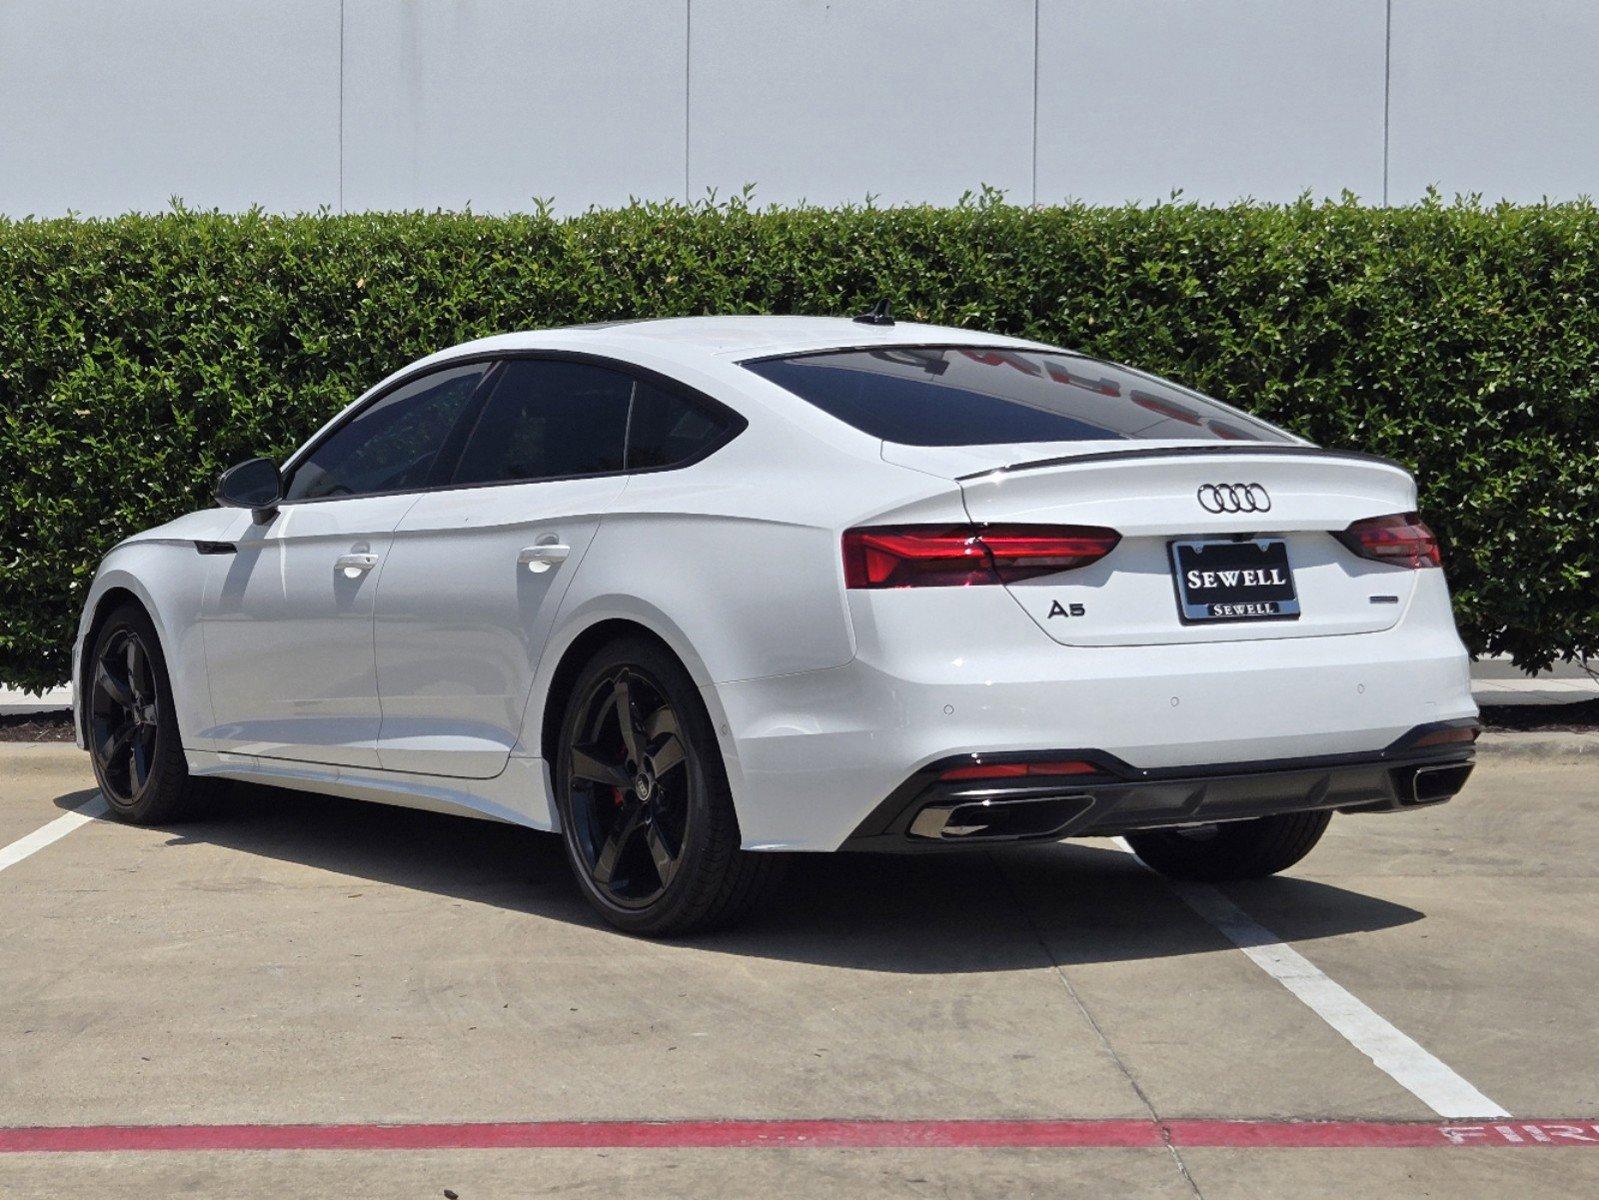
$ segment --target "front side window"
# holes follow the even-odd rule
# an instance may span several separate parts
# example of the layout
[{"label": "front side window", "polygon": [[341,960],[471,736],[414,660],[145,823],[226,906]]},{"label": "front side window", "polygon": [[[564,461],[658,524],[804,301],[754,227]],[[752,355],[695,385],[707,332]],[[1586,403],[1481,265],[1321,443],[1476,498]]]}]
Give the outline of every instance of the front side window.
[{"label": "front side window", "polygon": [[430,485],[435,461],[452,428],[462,415],[488,364],[478,363],[431,373],[400,387],[366,408],[318,444],[294,469],[284,498],[290,501],[415,490]]},{"label": "front side window", "polygon": [[1293,442],[1286,432],[1154,376],[1073,354],[981,347],[904,347],[816,353],[744,363],[750,370],[873,437],[908,445],[953,446],[1036,442],[1176,439],[1206,441]]},{"label": "front side window", "polygon": [[458,485],[534,480],[609,473],[623,470],[626,429],[634,380],[620,372],[584,363],[549,360],[512,360],[506,363],[466,444],[452,482]]}]

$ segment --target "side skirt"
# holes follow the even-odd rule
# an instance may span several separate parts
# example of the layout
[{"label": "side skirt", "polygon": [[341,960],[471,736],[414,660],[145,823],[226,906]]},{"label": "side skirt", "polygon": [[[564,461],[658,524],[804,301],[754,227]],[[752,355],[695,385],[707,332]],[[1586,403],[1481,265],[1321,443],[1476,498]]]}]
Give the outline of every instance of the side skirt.
[{"label": "side skirt", "polygon": [[198,777],[226,778],[264,785],[514,824],[541,830],[553,830],[557,827],[546,801],[548,793],[546,764],[542,758],[512,756],[500,776],[490,779],[455,779],[440,776],[298,762],[201,750],[185,749],[190,773]]}]

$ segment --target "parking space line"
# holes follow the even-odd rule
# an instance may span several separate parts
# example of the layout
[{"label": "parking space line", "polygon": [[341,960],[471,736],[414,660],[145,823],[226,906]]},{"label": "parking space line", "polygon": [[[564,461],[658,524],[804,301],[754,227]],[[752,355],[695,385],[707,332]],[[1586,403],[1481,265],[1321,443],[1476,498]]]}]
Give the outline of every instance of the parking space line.
[{"label": "parking space line", "polygon": [[1599,1148],[1599,1122],[1590,1117],[1468,1125],[1426,1122],[1181,1119],[1159,1122],[1141,1119],[877,1120],[848,1119],[480,1122],[427,1124],[350,1123],[346,1124],[116,1125],[0,1128],[0,1153],[200,1152],[277,1150],[322,1151],[620,1148],[836,1148],[1160,1148],[1171,1145],[1186,1148]]},{"label": "parking space line", "polygon": [[[1510,1113],[1326,974],[1242,910],[1218,888],[1208,884],[1163,880],[1186,904],[1378,1067],[1440,1116],[1453,1119],[1510,1117]],[[1122,839],[1114,839],[1124,849],[1128,849]]]},{"label": "parking space line", "polygon": [[31,833],[0,849],[0,870],[5,870],[59,840],[77,828],[107,814],[108,808],[104,798],[98,794],[88,801]]}]

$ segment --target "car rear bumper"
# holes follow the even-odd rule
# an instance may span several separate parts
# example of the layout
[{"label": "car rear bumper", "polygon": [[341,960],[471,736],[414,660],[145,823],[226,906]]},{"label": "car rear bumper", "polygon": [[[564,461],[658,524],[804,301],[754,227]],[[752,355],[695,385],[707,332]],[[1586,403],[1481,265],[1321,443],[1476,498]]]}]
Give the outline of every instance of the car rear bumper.
[{"label": "car rear bumper", "polygon": [[983,756],[984,763],[1070,759],[1099,768],[1094,775],[950,781],[940,778],[947,769],[970,765],[971,755],[942,760],[917,772],[877,807],[843,843],[842,849],[914,852],[997,842],[1089,836],[1112,836],[1149,829],[1239,820],[1304,811],[1395,812],[1443,803],[1459,792],[1473,769],[1473,752],[1462,744],[1416,747],[1425,735],[1452,729],[1476,729],[1475,721],[1467,719],[1420,726],[1376,753],[1184,768],[1139,769],[1101,751],[1051,750],[1028,755]]},{"label": "car rear bumper", "polygon": [[1001,589],[913,589],[900,598],[925,610],[915,624],[864,607],[856,613],[857,657],[839,668],[707,685],[703,692],[718,728],[746,849],[833,850],[842,846],[883,801],[919,772],[955,755],[1026,753],[1053,747],[1091,747],[1138,772],[1176,772],[1183,777],[1236,765],[1380,755],[1415,726],[1477,717],[1470,691],[1468,661],[1440,586],[1426,608],[1415,602],[1395,628],[1377,633],[1175,646],[1067,647],[1051,642]]}]

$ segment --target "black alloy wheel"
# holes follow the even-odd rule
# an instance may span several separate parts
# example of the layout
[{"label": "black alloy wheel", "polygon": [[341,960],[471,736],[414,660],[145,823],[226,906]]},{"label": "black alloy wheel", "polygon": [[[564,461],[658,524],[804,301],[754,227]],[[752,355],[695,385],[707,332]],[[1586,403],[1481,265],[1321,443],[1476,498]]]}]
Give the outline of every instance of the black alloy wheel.
[{"label": "black alloy wheel", "polygon": [[1125,838],[1130,847],[1144,863],[1168,878],[1217,882],[1264,878],[1294,865],[1312,850],[1330,823],[1332,812],[1320,810],[1181,828],[1129,833]]},{"label": "black alloy wheel", "polygon": [[190,776],[179,732],[174,697],[159,636],[143,608],[130,602],[114,610],[100,623],[83,664],[84,731],[97,781],[113,818],[137,824],[156,824],[193,816],[229,786],[224,783]]},{"label": "black alloy wheel", "polygon": [[690,789],[699,783],[700,765],[682,737],[678,717],[658,686],[636,668],[622,665],[595,681],[582,701],[570,755],[568,804],[579,849],[594,886],[612,903],[624,908],[642,908],[656,901],[670,885],[682,861],[691,822]]},{"label": "black alloy wheel", "polygon": [[660,643],[644,636],[624,636],[600,648],[582,667],[566,697],[554,759],[554,797],[569,861],[588,902],[607,922],[626,932],[650,936],[683,934],[730,924],[755,904],[781,868],[776,855],[742,851],[740,830],[718,740],[697,685],[678,659]]},{"label": "black alloy wheel", "polygon": [[139,633],[127,625],[111,631],[95,657],[92,677],[88,734],[98,778],[110,801],[125,806],[134,805],[147,790],[155,761],[162,711],[161,700],[149,651]]}]

